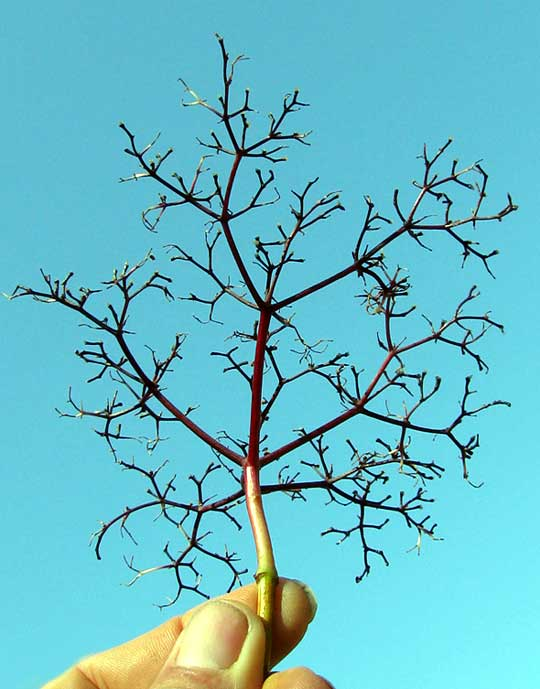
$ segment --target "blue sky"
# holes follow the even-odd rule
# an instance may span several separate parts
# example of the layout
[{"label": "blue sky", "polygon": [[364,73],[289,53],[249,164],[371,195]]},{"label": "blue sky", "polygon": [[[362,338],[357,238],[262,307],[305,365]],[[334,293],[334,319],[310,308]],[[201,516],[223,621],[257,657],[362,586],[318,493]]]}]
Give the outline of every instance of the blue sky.
[{"label": "blue sky", "polygon": [[[438,499],[432,511],[444,540],[426,544],[420,557],[407,552],[414,534],[400,527],[381,535],[392,563],[388,569],[377,565],[364,583],[353,584],[360,557],[354,543],[338,548],[317,535],[328,523],[323,502],[268,502],[280,573],[310,582],[319,597],[319,617],[290,662],[311,666],[340,687],[473,688],[537,688],[539,640],[537,502],[539,479],[536,436],[538,260],[538,36],[540,13],[537,3],[467,2],[378,2],[206,3],[97,0],[91,4],[79,2],[17,3],[4,9],[0,68],[5,97],[0,119],[3,136],[1,291],[10,292],[17,283],[37,284],[40,268],[60,276],[73,269],[81,283],[97,284],[126,260],[134,261],[173,238],[174,222],[165,237],[150,235],[140,224],[140,210],[155,199],[151,185],[118,185],[118,178],[132,171],[117,124],[122,119],[145,140],[161,130],[164,147],[175,145],[175,165],[189,172],[199,157],[194,138],[212,126],[204,113],[180,108],[180,75],[211,99],[218,91],[218,52],[213,33],[223,34],[231,54],[244,53],[252,58],[240,66],[238,86],[249,86],[261,115],[277,107],[282,95],[298,86],[311,107],[298,116],[299,128],[313,130],[312,147],[293,151],[281,178],[282,192],[319,174],[321,190],[341,189],[347,212],[338,218],[338,230],[358,223],[363,194],[370,194],[382,210],[390,211],[393,188],[406,188],[419,169],[417,157],[425,141],[433,150],[452,135],[455,155],[465,164],[480,159],[491,176],[488,202],[498,209],[509,190],[521,209],[501,224],[484,228],[486,243],[502,250],[494,263],[496,282],[471,265],[456,280],[457,285],[479,282],[483,303],[506,328],[505,336],[489,336],[484,349],[491,371],[474,379],[482,399],[510,398],[512,409],[496,409],[474,421],[482,440],[472,468],[472,479],[485,485],[478,491],[460,480],[460,469],[451,451],[440,446],[448,474],[433,491]],[[1,303],[4,399],[2,481],[2,612],[3,684],[17,689],[37,687],[84,655],[121,642],[161,622],[168,613],[153,607],[170,591],[165,577],[148,577],[130,589],[123,585],[129,578],[121,556],[133,547],[113,535],[98,563],[87,543],[98,523],[144,491],[116,467],[89,423],[59,419],[53,408],[63,406],[70,383],[78,398],[94,399],[82,383],[89,374],[73,355],[84,335],[71,314],[22,300]],[[442,249],[432,258],[410,249],[396,259],[414,272],[418,263],[426,308],[439,317],[451,298],[437,285],[451,253]],[[236,420],[236,410],[222,402],[228,383],[219,378],[209,390],[209,426]],[[198,446],[179,433],[166,453],[197,456]],[[313,255],[315,263],[335,259],[341,244],[320,242]],[[246,529],[235,543],[251,572],[255,565]],[[145,537],[157,549],[163,538],[158,523]],[[154,312],[140,313],[142,330],[157,326]],[[196,374],[185,382],[196,396],[201,385]],[[204,364],[192,348],[193,369]],[[186,596],[176,611],[197,602]],[[220,579],[211,581],[212,592],[220,593]],[[330,335],[347,340],[338,325]]]}]

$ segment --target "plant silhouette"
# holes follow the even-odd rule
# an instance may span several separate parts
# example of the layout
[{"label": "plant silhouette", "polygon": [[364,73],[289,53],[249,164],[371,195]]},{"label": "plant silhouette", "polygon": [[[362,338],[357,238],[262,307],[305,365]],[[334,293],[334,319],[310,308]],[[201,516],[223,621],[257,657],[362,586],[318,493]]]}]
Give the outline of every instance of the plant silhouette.
[{"label": "plant silhouette", "polygon": [[[484,211],[488,176],[479,162],[465,167],[447,159],[450,140],[433,154],[424,146],[412,201],[403,203],[397,190],[393,193],[391,217],[380,215],[370,197],[365,196],[365,217],[353,231],[349,251],[333,269],[317,263],[309,276],[309,260],[298,253],[316,228],[344,210],[337,190],[320,195],[316,178],[292,192],[289,221],[256,233],[257,219],[283,200],[277,188],[277,171],[285,162],[285,148],[293,143],[308,145],[308,135],[289,124],[306,106],[297,90],[285,96],[277,114],[270,114],[263,131],[246,89],[239,98],[234,91],[235,71],[243,56],[231,60],[220,36],[222,92],[213,105],[185,83],[186,107],[203,108],[217,126],[201,144],[205,153],[191,175],[167,172],[174,150],[158,153],[158,139],[144,146],[126,124],[121,124],[136,171],[121,181],[150,180],[160,189],[158,200],[141,214],[145,227],[154,233],[163,219],[186,206],[200,219],[200,231],[182,230],[167,247],[171,273],[155,267],[157,259],[153,251],[136,264],[126,264],[97,288],[74,286],[73,272],[58,280],[43,272],[40,288],[17,286],[12,295],[68,307],[93,331],[76,355],[94,370],[88,382],[104,382],[110,391],[102,407],[91,411],[69,394],[67,416],[92,418],[119,465],[145,479],[148,499],[123,509],[103,523],[95,535],[95,551],[100,558],[104,539],[114,526],[136,541],[130,528],[135,514],[158,515],[172,526],[176,537],[163,548],[163,561],[141,569],[133,559],[126,560],[136,580],[149,572],[169,570],[175,577],[175,592],[167,604],[173,604],[185,589],[208,597],[202,576],[206,560],[223,567],[231,589],[245,572],[236,554],[210,536],[219,518],[240,529],[245,504],[256,549],[260,616],[270,624],[277,571],[263,496],[282,492],[294,500],[305,500],[315,490],[343,512],[345,526],[320,525],[339,541],[356,537],[360,547],[357,583],[369,573],[375,559],[389,563],[376,535],[391,519],[398,518],[414,531],[418,548],[424,536],[435,537],[435,525],[424,509],[430,501],[427,484],[443,475],[443,464],[418,452],[415,444],[421,436],[445,440],[460,460],[464,479],[468,478],[468,462],[480,441],[463,430],[462,424],[490,407],[507,403],[499,400],[474,405],[471,375],[463,376],[460,401],[450,414],[444,402],[442,376],[424,371],[431,347],[464,357],[478,372],[487,368],[479,349],[487,332],[503,327],[488,314],[475,311],[479,291],[473,286],[436,320],[420,318],[410,300],[411,274],[388,258],[394,246],[410,243],[430,251],[430,261],[456,246],[464,261],[475,261],[491,274],[491,258],[496,254],[471,239],[472,232],[517,210],[510,196],[500,211]],[[173,309],[180,298],[195,306],[197,319],[216,334],[210,355],[223,361],[225,373],[236,375],[246,390],[237,411],[244,430],[240,436],[232,430],[208,428],[203,410],[166,385],[186,362],[180,362],[186,335],[178,332],[164,357],[151,345],[139,347],[127,321],[145,297],[167,300]],[[147,459],[125,459],[124,443],[141,437],[125,430],[130,418],[153,429],[144,442],[152,454],[173,424],[195,435],[212,452],[212,461],[182,481]],[[350,339],[354,354],[332,350],[333,342],[306,334],[296,314],[310,308],[310,332],[324,317],[315,300],[340,285],[348,296],[346,327],[364,317],[361,341]],[[347,423],[352,431],[361,418],[380,429],[361,444],[348,438],[331,460],[332,431]],[[323,419],[300,427],[290,412],[314,389]],[[206,280],[208,293],[192,292],[186,280],[176,289],[188,266]],[[359,352],[364,343],[375,346],[364,362]],[[222,347],[221,317],[231,339]],[[319,248],[332,240],[328,233],[318,236]]]}]

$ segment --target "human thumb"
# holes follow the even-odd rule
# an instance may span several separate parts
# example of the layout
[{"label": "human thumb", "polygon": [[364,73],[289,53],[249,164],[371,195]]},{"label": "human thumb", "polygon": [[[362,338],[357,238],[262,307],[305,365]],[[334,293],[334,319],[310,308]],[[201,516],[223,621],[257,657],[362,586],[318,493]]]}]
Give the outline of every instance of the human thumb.
[{"label": "human thumb", "polygon": [[260,689],[263,682],[263,670],[265,651],[265,630],[262,622],[251,609],[241,603],[218,600],[203,605],[196,610],[179,636],[165,665],[152,685],[151,689]]}]

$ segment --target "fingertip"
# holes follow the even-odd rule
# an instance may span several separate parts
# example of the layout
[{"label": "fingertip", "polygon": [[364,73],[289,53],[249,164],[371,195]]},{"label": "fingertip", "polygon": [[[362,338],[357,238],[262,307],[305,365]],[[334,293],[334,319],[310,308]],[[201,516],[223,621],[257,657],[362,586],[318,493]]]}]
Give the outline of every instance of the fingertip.
[{"label": "fingertip", "polygon": [[334,687],[324,678],[305,667],[296,667],[273,674],[268,678],[263,685],[263,689],[334,689]]},{"label": "fingertip", "polygon": [[[313,591],[304,583],[295,579],[291,579],[280,577],[276,589],[272,638],[272,646],[271,665],[273,666],[283,659],[302,639],[317,610],[317,603]],[[242,587],[220,597],[221,600],[235,601],[245,604],[253,611],[257,611],[257,587],[255,583]],[[183,622],[186,623],[193,611],[183,616]]]},{"label": "fingertip", "polygon": [[296,611],[303,617],[307,619],[308,624],[313,620],[317,612],[318,604],[314,591],[305,583],[294,579],[284,580],[282,588],[282,609],[295,605],[300,609]]},{"label": "fingertip", "polygon": [[315,596],[311,589],[302,582],[291,579],[281,579],[276,592],[276,614],[273,626],[272,666],[276,664],[287,655],[301,640],[305,634],[308,626],[315,616],[317,605]]},{"label": "fingertip", "polygon": [[237,601],[218,599],[202,605],[192,615],[179,637],[168,659],[152,685],[153,689],[175,689],[181,687],[205,687],[219,689],[248,689],[262,686],[265,646],[265,631],[261,620],[250,607]]}]

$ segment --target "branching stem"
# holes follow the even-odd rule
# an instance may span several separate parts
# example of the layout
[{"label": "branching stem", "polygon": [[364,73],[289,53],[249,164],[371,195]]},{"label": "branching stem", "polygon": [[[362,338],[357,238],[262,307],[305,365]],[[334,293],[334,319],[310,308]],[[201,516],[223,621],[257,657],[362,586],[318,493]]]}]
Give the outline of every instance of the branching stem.
[{"label": "branching stem", "polygon": [[223,209],[220,221],[226,240],[234,260],[243,279],[253,299],[259,308],[263,305],[263,301],[258,292],[244,263],[232,234],[228,218],[230,211],[229,209],[230,199],[236,176],[242,157],[241,153],[237,153],[234,160],[229,176],[223,204]]},{"label": "branching stem", "polygon": [[271,463],[316,438],[341,425],[362,411],[373,390],[385,372],[393,358],[396,356],[396,351],[393,350],[388,353],[370,384],[360,399],[354,406],[327,422],[304,434],[290,442],[265,455],[261,460],[261,465],[265,466]]},{"label": "branching stem", "polygon": [[[305,235],[343,209],[338,190],[313,198],[319,178],[312,179],[299,191],[291,190],[290,218],[270,230],[264,217],[257,222],[258,209],[276,204],[281,197],[275,168],[285,162],[288,143],[308,144],[308,133],[290,127],[289,118],[308,105],[300,100],[298,90],[284,96],[279,112],[268,115],[268,128],[257,136],[247,119],[256,116],[248,88],[237,102],[232,89],[234,70],[242,55],[231,61],[220,36],[223,93],[213,105],[183,83],[191,100],[183,105],[203,107],[219,126],[201,146],[230,161],[227,171],[208,175],[204,154],[192,175],[162,172],[174,149],[159,154],[154,141],[142,148],[126,125],[120,124],[129,141],[126,151],[138,169],[122,181],[150,178],[160,187],[158,201],[142,212],[144,226],[153,233],[169,208],[191,207],[206,225],[199,250],[182,231],[167,245],[177,266],[191,264],[208,282],[213,292],[178,296],[173,288],[174,277],[157,270],[146,278],[153,252],[134,265],[127,262],[97,288],[73,287],[73,271],[61,280],[41,271],[46,288],[16,287],[10,298],[29,297],[41,303],[57,303],[79,314],[94,336],[86,340],[76,356],[94,368],[88,383],[115,386],[97,411],[76,402],[69,390],[67,417],[93,419],[120,467],[146,480],[150,499],[127,508],[101,525],[94,537],[98,558],[104,536],[114,526],[136,546],[131,530],[143,515],[156,515],[174,533],[161,552],[162,565],[138,568],[131,557],[126,561],[135,581],[150,572],[173,572],[177,591],[165,605],[173,605],[186,589],[208,599],[199,565],[200,560],[227,572],[230,591],[247,571],[238,567],[238,556],[226,545],[215,546],[212,522],[215,517],[237,530],[243,526],[234,511],[245,501],[256,552],[258,611],[267,633],[265,671],[269,673],[277,571],[262,496],[274,492],[305,501],[305,493],[322,492],[334,507],[353,513],[352,520],[323,530],[343,541],[356,538],[362,561],[357,583],[369,574],[373,558],[389,564],[385,554],[370,538],[396,517],[415,533],[418,550],[423,536],[434,538],[436,525],[423,510],[433,502],[425,487],[444,473],[443,463],[424,457],[417,437],[441,438],[458,454],[466,481],[469,461],[479,444],[479,434],[463,437],[462,424],[489,408],[508,404],[501,400],[474,403],[476,391],[467,372],[457,410],[436,422],[438,392],[444,387],[438,366],[452,365],[451,355],[460,355],[469,369],[488,370],[478,345],[488,331],[504,329],[489,313],[472,307],[479,293],[475,286],[442,320],[417,311],[410,301],[412,284],[407,269],[391,263],[394,248],[407,255],[406,241],[433,252],[443,236],[461,252],[462,261],[478,261],[492,276],[491,261],[498,251],[479,243],[478,225],[500,221],[518,209],[510,196],[498,212],[484,209],[488,175],[478,163],[460,169],[456,159],[446,169],[440,165],[450,140],[431,156],[424,146],[414,200],[406,206],[395,189],[391,218],[379,213],[368,195],[365,218],[351,236],[351,252],[334,263],[331,257],[338,246],[332,230],[313,237],[329,255],[324,270],[303,276],[301,284],[288,277],[305,259],[300,251]],[[209,350],[210,356],[225,359],[224,374],[232,371],[251,392],[241,431],[224,428],[215,433],[191,419],[200,402],[184,400],[182,387],[167,388],[165,381],[183,357],[181,348],[187,334],[175,332],[170,350],[163,358],[147,343],[143,354],[131,343],[139,313],[139,296],[160,293],[172,305],[189,300],[204,309],[203,317],[193,314],[198,323],[221,324],[231,319],[229,334],[237,343],[223,351]],[[350,351],[333,350],[329,332],[307,337],[291,309],[344,282],[365,307],[346,314],[342,325],[354,326],[365,310],[379,356],[371,360],[361,347],[368,333],[359,327]],[[186,462],[172,463],[174,475],[166,477],[167,459],[156,468],[156,447],[166,438],[162,430],[179,424],[196,436],[217,459],[183,478],[193,497],[174,499],[176,472],[186,470]],[[327,410],[313,421],[306,411],[306,429],[289,426],[288,398],[306,379],[321,387],[320,408]],[[350,420],[364,417],[381,429],[377,437],[346,438],[348,461],[327,442],[327,434]],[[139,442],[148,450],[144,459],[123,459],[116,445]],[[282,413],[292,439],[277,447],[273,429]],[[395,491],[392,482],[396,476],[413,480],[414,488]],[[473,210],[463,210],[455,189],[473,196]],[[233,392],[219,402],[205,383],[212,404],[237,403]],[[236,311],[221,308],[229,301],[249,315],[250,327]],[[417,367],[424,352],[431,372]],[[277,461],[302,448],[289,464]],[[249,213],[249,230],[236,220]],[[427,348],[437,347],[437,357],[428,355]],[[132,429],[131,423],[142,425],[143,434]],[[236,193],[241,182],[247,193]],[[239,179],[249,169],[256,174]]]}]

